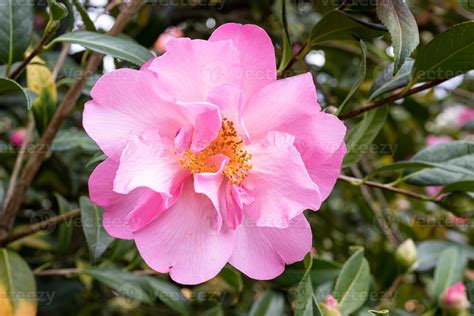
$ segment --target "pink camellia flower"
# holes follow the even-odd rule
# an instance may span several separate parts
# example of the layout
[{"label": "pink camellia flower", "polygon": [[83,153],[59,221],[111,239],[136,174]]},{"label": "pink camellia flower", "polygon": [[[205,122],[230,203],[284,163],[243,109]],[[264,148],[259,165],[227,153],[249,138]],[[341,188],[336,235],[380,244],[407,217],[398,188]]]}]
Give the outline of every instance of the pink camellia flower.
[{"label": "pink camellia flower", "polygon": [[22,128],[18,129],[16,129],[10,136],[10,142],[13,146],[18,147],[19,147],[23,144],[26,134],[26,129]]},{"label": "pink camellia flower", "polygon": [[154,45],[154,48],[159,52],[165,52],[167,43],[172,39],[176,38],[180,38],[184,36],[184,32],[178,27],[168,27],[164,32],[160,34]]},{"label": "pink camellia flower", "polygon": [[259,26],[230,23],[219,27],[207,41],[184,38],[170,40],[165,54],[149,61],[140,70],[122,69],[106,74],[98,80],[91,92],[92,98],[85,106],[83,124],[88,134],[97,142],[108,158],[96,167],[88,182],[92,202],[104,207],[104,226],[108,233],[117,238],[134,239],[141,256],[150,267],[161,273],[169,272],[172,279],[182,284],[196,284],[214,278],[227,262],[253,279],[271,279],[282,273],[286,264],[302,260],[311,249],[312,239],[311,229],[303,214],[304,209],[317,210],[330,193],[338,177],[345,150],[345,126],[337,117],[320,111],[311,73],[277,80],[275,56],[271,40]]}]

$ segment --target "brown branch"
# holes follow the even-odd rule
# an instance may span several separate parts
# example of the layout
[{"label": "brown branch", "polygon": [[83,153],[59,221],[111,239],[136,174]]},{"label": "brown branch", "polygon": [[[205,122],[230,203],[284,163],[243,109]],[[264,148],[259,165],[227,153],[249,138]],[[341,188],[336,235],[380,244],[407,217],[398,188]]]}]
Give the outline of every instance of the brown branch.
[{"label": "brown branch", "polygon": [[433,87],[447,80],[446,78],[442,80],[437,80],[425,83],[417,87],[413,88],[409,90],[405,93],[403,91],[399,93],[393,95],[376,101],[364,107],[359,108],[347,113],[341,114],[338,116],[341,120],[345,120],[359,115],[363,113],[381,106],[395,101],[405,97]]},{"label": "brown branch", "polygon": [[368,181],[366,181],[362,179],[351,177],[343,175],[339,175],[338,179],[349,183],[355,185],[364,185],[372,187],[389,191],[407,196],[413,198],[420,200],[427,201],[433,201],[432,198],[423,195],[397,188],[394,187],[389,185],[376,182]]},{"label": "brown branch", "polygon": [[56,225],[67,222],[71,220],[80,216],[80,209],[76,209],[67,213],[53,217],[48,219],[26,227],[20,228],[12,233],[7,238],[0,240],[0,245],[8,243],[28,236],[36,233],[39,231],[46,230],[50,227]]},{"label": "brown branch", "polygon": [[11,79],[15,79],[23,70],[29,63],[31,60],[42,52],[44,48],[44,45],[47,41],[50,35],[44,34],[40,40],[38,44],[34,49],[22,62],[13,72],[9,74],[9,78]]},{"label": "brown branch", "polygon": [[[0,220],[0,239],[6,239],[11,229],[26,192],[40,167],[48,151],[50,145],[65,119],[76,103],[87,80],[97,69],[102,59],[102,55],[94,52],[89,58],[88,62],[76,81],[67,92],[57,109],[27,162],[15,187],[14,194],[11,200],[4,207]],[[110,35],[115,36],[122,32],[126,25],[142,4],[142,0],[134,0],[125,6],[118,16],[114,25],[108,33]]]}]

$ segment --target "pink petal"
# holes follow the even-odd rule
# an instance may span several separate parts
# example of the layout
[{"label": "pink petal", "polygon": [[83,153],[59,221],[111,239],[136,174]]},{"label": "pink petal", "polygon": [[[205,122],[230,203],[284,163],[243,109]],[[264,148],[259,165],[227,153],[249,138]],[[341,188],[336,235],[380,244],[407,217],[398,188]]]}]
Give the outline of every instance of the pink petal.
[{"label": "pink petal", "polygon": [[259,144],[248,146],[247,149],[253,156],[251,161],[253,168],[244,182],[244,186],[254,198],[254,202],[245,208],[250,216],[256,219],[257,226],[266,226],[282,228],[288,227],[290,220],[309,208],[318,209],[321,203],[321,197],[317,186],[311,179],[297,150],[293,145],[294,137],[288,134],[279,132],[270,132]]},{"label": "pink petal", "polygon": [[192,40],[185,38],[171,39],[167,44],[166,48],[167,52],[154,60],[147,69],[156,73],[161,87],[165,87],[169,94],[177,100],[187,102],[205,101],[209,91],[215,87],[223,84],[230,83],[240,85],[241,80],[239,54],[231,41],[213,42],[198,40]]},{"label": "pink petal", "polygon": [[241,224],[243,217],[243,209],[245,205],[249,205],[254,202],[254,198],[245,188],[238,186],[232,185],[229,181],[226,186],[225,196],[226,214],[227,223],[230,227],[234,229]]},{"label": "pink petal", "polygon": [[208,146],[217,136],[221,127],[221,121],[222,121],[219,109],[216,105],[206,102],[189,102],[191,103],[178,102],[177,104],[183,109],[183,113],[194,126],[194,133],[191,145],[191,151],[198,152]]},{"label": "pink petal", "polygon": [[271,39],[263,29],[255,25],[245,25],[233,23],[228,23],[221,26],[214,31],[209,40],[212,41],[218,41],[231,40],[233,44],[238,50],[242,69],[243,79],[243,88],[245,100],[258,90],[267,84],[275,81],[277,77],[276,68],[275,53]]},{"label": "pink petal", "polygon": [[204,282],[214,277],[224,266],[232,253],[235,237],[235,231],[226,230],[219,233],[214,229],[212,219],[216,213],[210,200],[206,197],[193,191],[193,186],[191,182],[186,182],[180,199],[169,209],[162,214],[154,221],[142,229],[134,233],[134,239],[142,257],[149,266],[155,270],[162,273],[169,272],[172,279],[180,284],[196,284]]},{"label": "pink petal", "polygon": [[292,220],[287,228],[282,229],[266,227],[259,227],[255,223],[249,216],[246,216],[237,231],[237,235],[233,253],[229,261],[230,264],[251,278],[259,280],[267,280],[275,278],[283,272],[286,264],[290,264],[299,261],[303,260],[304,256],[310,251],[312,243],[312,235],[310,226],[302,213]]},{"label": "pink petal", "polygon": [[91,92],[93,100],[86,103],[83,116],[83,124],[86,131],[109,157],[118,160],[123,149],[130,135],[139,133],[146,129],[159,127],[162,136],[174,137],[179,128],[186,122],[178,106],[162,97],[164,93],[158,89],[159,83],[156,77],[147,71],[140,71],[128,69],[120,69],[104,75],[97,82]]},{"label": "pink petal", "polygon": [[168,138],[161,138],[156,130],[150,130],[132,138],[124,149],[120,159],[120,164],[114,180],[114,191],[120,193],[128,193],[137,188],[142,187],[147,187],[170,198],[178,190],[182,181],[189,173],[185,171],[179,161],[179,157],[174,151],[174,145]]}]

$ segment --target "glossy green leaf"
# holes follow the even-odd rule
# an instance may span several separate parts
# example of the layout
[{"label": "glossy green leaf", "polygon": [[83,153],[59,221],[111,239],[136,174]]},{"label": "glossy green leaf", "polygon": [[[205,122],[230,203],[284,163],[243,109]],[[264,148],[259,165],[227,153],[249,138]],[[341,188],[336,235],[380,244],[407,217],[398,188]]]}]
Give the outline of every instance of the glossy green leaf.
[{"label": "glossy green leaf", "polygon": [[347,167],[357,163],[366,152],[367,146],[371,144],[382,128],[388,115],[388,107],[386,105],[364,113],[364,117],[348,134],[346,138],[346,144],[348,150],[343,163],[343,167]]},{"label": "glossy green leaf", "polygon": [[359,40],[359,43],[361,47],[362,56],[358,71],[357,72],[357,76],[353,85],[351,89],[346,97],[339,107],[337,113],[336,111],[336,115],[343,113],[344,109],[348,102],[364,81],[365,77],[366,77],[367,67],[367,47],[365,43],[361,40]]},{"label": "glossy green leaf", "polygon": [[373,84],[369,91],[370,101],[386,93],[406,86],[410,81],[412,68],[415,61],[410,59],[405,61],[400,70],[396,73],[395,77],[393,74],[394,70],[394,65],[393,63],[387,66],[380,75],[375,79]]},{"label": "glossy green leaf", "polygon": [[185,299],[181,293],[179,288],[168,282],[155,277],[139,275],[133,273],[121,271],[116,268],[86,268],[83,272],[91,276],[102,283],[118,292],[119,294],[134,300],[145,303],[152,304],[155,299],[158,299],[169,307],[183,315],[189,315],[188,307]]},{"label": "glossy green leaf", "polygon": [[462,281],[464,271],[466,264],[466,257],[462,256],[460,252],[454,246],[445,250],[439,255],[439,259],[435,270],[433,283],[432,288],[431,297],[432,295],[432,301],[436,301],[446,288],[453,285],[457,282]]},{"label": "glossy green leaf", "polygon": [[[311,272],[311,277],[314,288],[329,281],[335,280],[339,274],[341,267],[339,264],[319,258],[314,258],[313,260]],[[282,275],[275,279],[278,284],[289,287],[294,285],[298,283],[303,277],[306,271],[303,263],[299,262],[286,267],[286,268]]]},{"label": "glossy green leaf", "polygon": [[91,203],[91,202],[88,198],[84,196],[80,198],[81,220],[82,225],[84,233],[89,249],[92,261],[96,261],[105,251],[113,240],[113,238],[109,236],[103,227],[102,222],[102,214],[103,210],[97,206]]},{"label": "glossy green leaf", "polygon": [[474,180],[470,180],[472,181],[465,181],[455,182],[450,184],[446,186],[442,189],[441,194],[455,191],[459,191],[474,192]]},{"label": "glossy green leaf", "polygon": [[143,65],[148,60],[154,57],[152,53],[142,46],[132,41],[125,39],[98,33],[84,31],[82,32],[77,32],[67,33],[56,38],[52,41],[50,45],[61,42],[74,43],[103,54],[107,54],[112,56],[132,63],[139,66]]},{"label": "glossy green leaf", "polygon": [[283,315],[285,301],[282,295],[271,290],[268,290],[262,294],[253,304],[249,313],[249,316],[264,316]]},{"label": "glossy green leaf", "polygon": [[410,161],[415,162],[422,162],[439,164],[443,166],[419,171],[410,174],[410,177],[405,181],[409,183],[422,186],[439,185],[447,185],[462,181],[469,181],[474,180],[474,144],[464,141],[456,141],[445,144],[440,144],[428,147],[414,155]]},{"label": "glossy green leaf", "polygon": [[26,50],[30,41],[33,29],[33,23],[34,19],[33,14],[34,3],[29,1],[0,0],[0,64],[5,64],[10,65],[16,61],[23,59],[25,50]]},{"label": "glossy green leaf", "polygon": [[2,315],[9,316],[17,315],[26,316],[32,316],[36,315],[37,303],[36,284],[34,276],[28,264],[16,253],[4,248],[0,248],[0,309]]},{"label": "glossy green leaf", "polygon": [[88,13],[81,3],[77,0],[72,0],[72,3],[79,13],[84,24],[86,30],[91,32],[95,32],[97,31],[95,26],[93,22],[90,18]]},{"label": "glossy green leaf", "polygon": [[278,71],[279,74],[286,68],[291,60],[292,56],[292,49],[289,36],[287,19],[286,12],[286,1],[282,0],[281,3],[282,8],[281,9],[282,21],[283,25],[282,44],[282,55]]},{"label": "glossy green leaf", "polygon": [[438,35],[430,42],[425,46],[421,48],[417,52],[416,60],[413,67],[412,74],[412,81],[410,86],[417,82],[428,81],[439,79],[447,79],[464,73],[474,68],[474,58],[471,57],[474,55],[474,21],[470,21],[458,24]]},{"label": "glossy green leaf", "polygon": [[296,305],[295,316],[300,316],[313,315],[313,309],[314,302],[313,298],[314,292],[311,279],[311,271],[313,260],[311,254],[307,254],[304,262],[308,262],[306,265],[306,271],[298,285],[296,291]]},{"label": "glossy green leaf", "polygon": [[[58,229],[57,252],[62,255],[68,248],[70,244],[72,239],[73,229],[73,225],[67,223],[59,225]],[[67,213],[71,211],[72,209],[68,201],[62,196],[57,192],[55,195],[58,205],[60,214],[62,215]]]},{"label": "glossy green leaf", "polygon": [[338,10],[333,10],[325,15],[313,28],[308,39],[308,49],[316,45],[327,41],[336,40],[354,40],[354,36],[363,39],[370,39],[384,35],[384,30],[379,25],[375,25],[358,20],[343,12]]},{"label": "glossy green leaf", "polygon": [[55,0],[48,0],[48,1],[50,20],[58,21],[62,19],[67,16],[68,12],[67,7],[62,3],[58,2]]},{"label": "glossy green leaf", "polygon": [[241,273],[230,265],[226,265],[221,271],[219,275],[236,293],[238,293],[242,292],[243,288],[243,282]]},{"label": "glossy green leaf", "polygon": [[24,88],[14,81],[6,78],[0,78],[0,96],[15,94],[21,94],[21,103],[20,105],[28,109],[32,108],[31,107],[31,98],[27,91]]},{"label": "glossy green leaf", "polygon": [[353,254],[347,261],[342,268],[341,272],[336,282],[333,294],[339,303],[341,310],[346,314],[351,314],[362,306],[368,297],[368,293],[370,280],[370,271],[368,262],[364,257],[364,252],[362,248]]},{"label": "glossy green leaf", "polygon": [[419,44],[419,35],[417,23],[414,17],[404,0],[377,0],[376,4],[377,8],[377,14],[379,18],[388,29],[391,36],[393,49],[395,58],[394,69],[394,73],[397,73],[407,59]]}]

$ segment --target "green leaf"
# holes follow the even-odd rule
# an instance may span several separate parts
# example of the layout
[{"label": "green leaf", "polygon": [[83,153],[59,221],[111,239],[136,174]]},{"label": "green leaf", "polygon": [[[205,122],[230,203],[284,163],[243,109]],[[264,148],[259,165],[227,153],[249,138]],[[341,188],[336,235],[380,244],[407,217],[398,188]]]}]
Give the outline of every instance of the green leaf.
[{"label": "green leaf", "polygon": [[369,314],[370,313],[374,315],[380,315],[389,314],[389,310],[369,310]]},{"label": "green leaf", "polygon": [[343,167],[348,167],[358,162],[365,153],[367,148],[373,141],[382,128],[388,115],[388,106],[385,105],[365,113],[364,117],[348,134],[346,138],[346,143],[348,150],[343,163]]},{"label": "green leaf", "polygon": [[249,313],[249,316],[264,316],[283,315],[284,311],[284,297],[280,294],[276,293],[271,290],[268,290],[262,294],[253,304]]},{"label": "green leaf", "polygon": [[[61,224],[58,228],[57,252],[60,254],[64,253],[68,248],[72,239],[73,229],[72,225],[65,224]],[[71,211],[71,207],[68,201],[58,193],[54,193],[59,207],[59,211],[61,215],[65,214]]]},{"label": "green leaf", "polygon": [[342,103],[339,107],[337,113],[336,111],[336,115],[338,115],[342,113],[344,109],[348,102],[364,81],[364,80],[366,76],[367,68],[367,47],[365,43],[361,40],[359,40],[360,46],[361,46],[362,56],[361,62],[359,68],[357,72],[357,77],[350,91]]},{"label": "green leaf", "polygon": [[377,168],[366,176],[365,178],[368,179],[376,175],[384,172],[393,171],[405,170],[407,169],[416,170],[435,167],[437,165],[432,163],[424,162],[423,162],[401,161],[403,162],[397,162]]},{"label": "green leaf", "polygon": [[444,291],[447,288],[457,282],[462,281],[464,271],[466,264],[466,257],[462,256],[457,248],[452,247],[445,250],[439,255],[439,259],[435,270],[433,283],[431,296],[434,303]]},{"label": "green leaf", "polygon": [[113,240],[113,238],[109,236],[103,227],[102,222],[102,214],[103,210],[92,203],[88,198],[84,196],[80,198],[81,220],[82,225],[83,229],[89,249],[92,261],[96,261],[105,251]]},{"label": "green leaf", "polygon": [[189,313],[186,300],[181,293],[179,288],[164,280],[161,280],[155,277],[139,275],[132,273],[126,272],[113,268],[87,268],[82,271],[102,283],[118,292],[119,294],[134,300],[145,303],[152,304],[155,299],[158,299],[172,309],[178,312],[182,315],[188,315]]},{"label": "green leaf", "polygon": [[336,40],[354,40],[354,36],[363,39],[370,39],[384,35],[384,30],[379,26],[358,20],[343,12],[338,10],[333,10],[322,17],[320,21],[313,27],[308,40],[308,49],[316,45],[327,41]]},{"label": "green leaf", "polygon": [[364,257],[364,252],[362,248],[353,254],[344,265],[338,278],[335,287],[333,295],[338,301],[342,311],[346,314],[351,314],[362,306],[368,297],[368,293],[370,280],[370,271],[368,262]]},{"label": "green leaf", "polygon": [[129,40],[98,33],[84,31],[82,32],[73,32],[64,34],[54,39],[48,46],[56,43],[63,42],[71,43],[80,45],[97,52],[110,55],[117,58],[130,62],[139,66],[143,65],[148,60],[154,57],[152,53],[142,46]]},{"label": "green leaf", "polygon": [[458,24],[438,35],[430,42],[425,46],[418,50],[412,73],[412,78],[410,86],[417,82],[424,81],[430,81],[440,79],[447,79],[464,73],[474,68],[474,58],[471,57],[474,55],[474,21],[470,21]]},{"label": "green leaf", "polygon": [[296,305],[295,316],[300,316],[313,315],[313,306],[314,302],[313,300],[314,292],[312,284],[311,275],[311,271],[313,260],[311,254],[307,254],[305,258],[305,262],[309,262],[306,265],[306,271],[303,277],[299,283],[297,287],[296,298]]},{"label": "green leaf", "polygon": [[22,60],[24,53],[28,46],[32,35],[34,18],[33,13],[34,3],[28,1],[0,0],[0,64],[5,64],[10,65],[16,61]]},{"label": "green leaf", "polygon": [[67,16],[68,12],[67,7],[62,3],[58,2],[55,0],[48,0],[49,12],[50,20],[54,21],[58,21],[62,19]]},{"label": "green leaf", "polygon": [[410,161],[415,162],[424,162],[442,165],[441,166],[415,172],[410,175],[406,182],[417,185],[424,186],[448,185],[456,182],[465,181],[470,181],[474,180],[474,144],[464,141],[455,141],[445,144],[440,144],[428,147],[414,155]]},{"label": "green leaf", "polygon": [[471,260],[474,260],[474,247],[466,244],[463,244],[451,241],[441,240],[428,240],[417,244],[417,257],[418,265],[416,269],[418,271],[426,271],[432,269],[435,265],[441,253],[445,250],[449,248],[455,247],[459,252],[463,256],[465,256]]},{"label": "green leaf", "polygon": [[465,181],[455,182],[448,185],[444,187],[440,193],[446,193],[450,192],[459,191],[474,192],[474,180],[470,180],[472,181]]},{"label": "green leaf", "polygon": [[377,0],[376,5],[378,17],[388,29],[391,36],[395,59],[394,68],[394,73],[397,73],[407,59],[419,44],[419,33],[415,18],[409,9],[404,0]]},{"label": "green leaf", "polygon": [[25,107],[26,109],[30,109],[31,107],[31,100],[30,96],[24,88],[14,81],[6,78],[0,78],[0,96],[14,94],[20,94],[22,95],[21,102],[21,106]]},{"label": "green leaf", "polygon": [[221,271],[219,275],[236,293],[238,293],[242,292],[243,288],[243,282],[242,277],[240,272],[231,266],[230,265],[226,265]]},{"label": "green leaf", "polygon": [[53,141],[52,146],[52,150],[56,152],[68,151],[77,148],[81,149],[87,152],[95,152],[100,149],[95,142],[84,132],[80,130],[74,129],[60,131]]},{"label": "green leaf", "polygon": [[[329,281],[335,280],[339,274],[341,268],[340,265],[333,262],[318,258],[314,258],[313,260],[311,272],[311,277],[314,288]],[[280,285],[289,287],[299,282],[303,277],[306,271],[306,270],[302,262],[298,262],[287,267],[282,275],[278,277],[275,281]]]},{"label": "green leaf", "polygon": [[27,263],[15,252],[0,247],[0,298],[1,310],[8,315],[32,316],[36,315],[37,303],[35,279],[31,270]]},{"label": "green leaf", "polygon": [[78,0],[72,0],[72,2],[75,8],[76,8],[80,15],[84,24],[86,30],[91,32],[95,32],[97,31],[95,26],[91,19],[90,19],[89,15],[86,10]]},{"label": "green leaf", "polygon": [[410,81],[412,68],[415,60],[408,59],[402,66],[395,76],[393,75],[394,69],[394,65],[393,63],[387,66],[381,74],[380,76],[375,79],[373,84],[369,91],[370,101],[386,93],[406,86]]},{"label": "green leaf", "polygon": [[286,2],[285,0],[281,0],[281,10],[283,27],[282,42],[282,55],[278,71],[279,74],[286,68],[291,60],[293,55],[292,53],[292,49],[289,36],[287,19],[286,12]]}]

